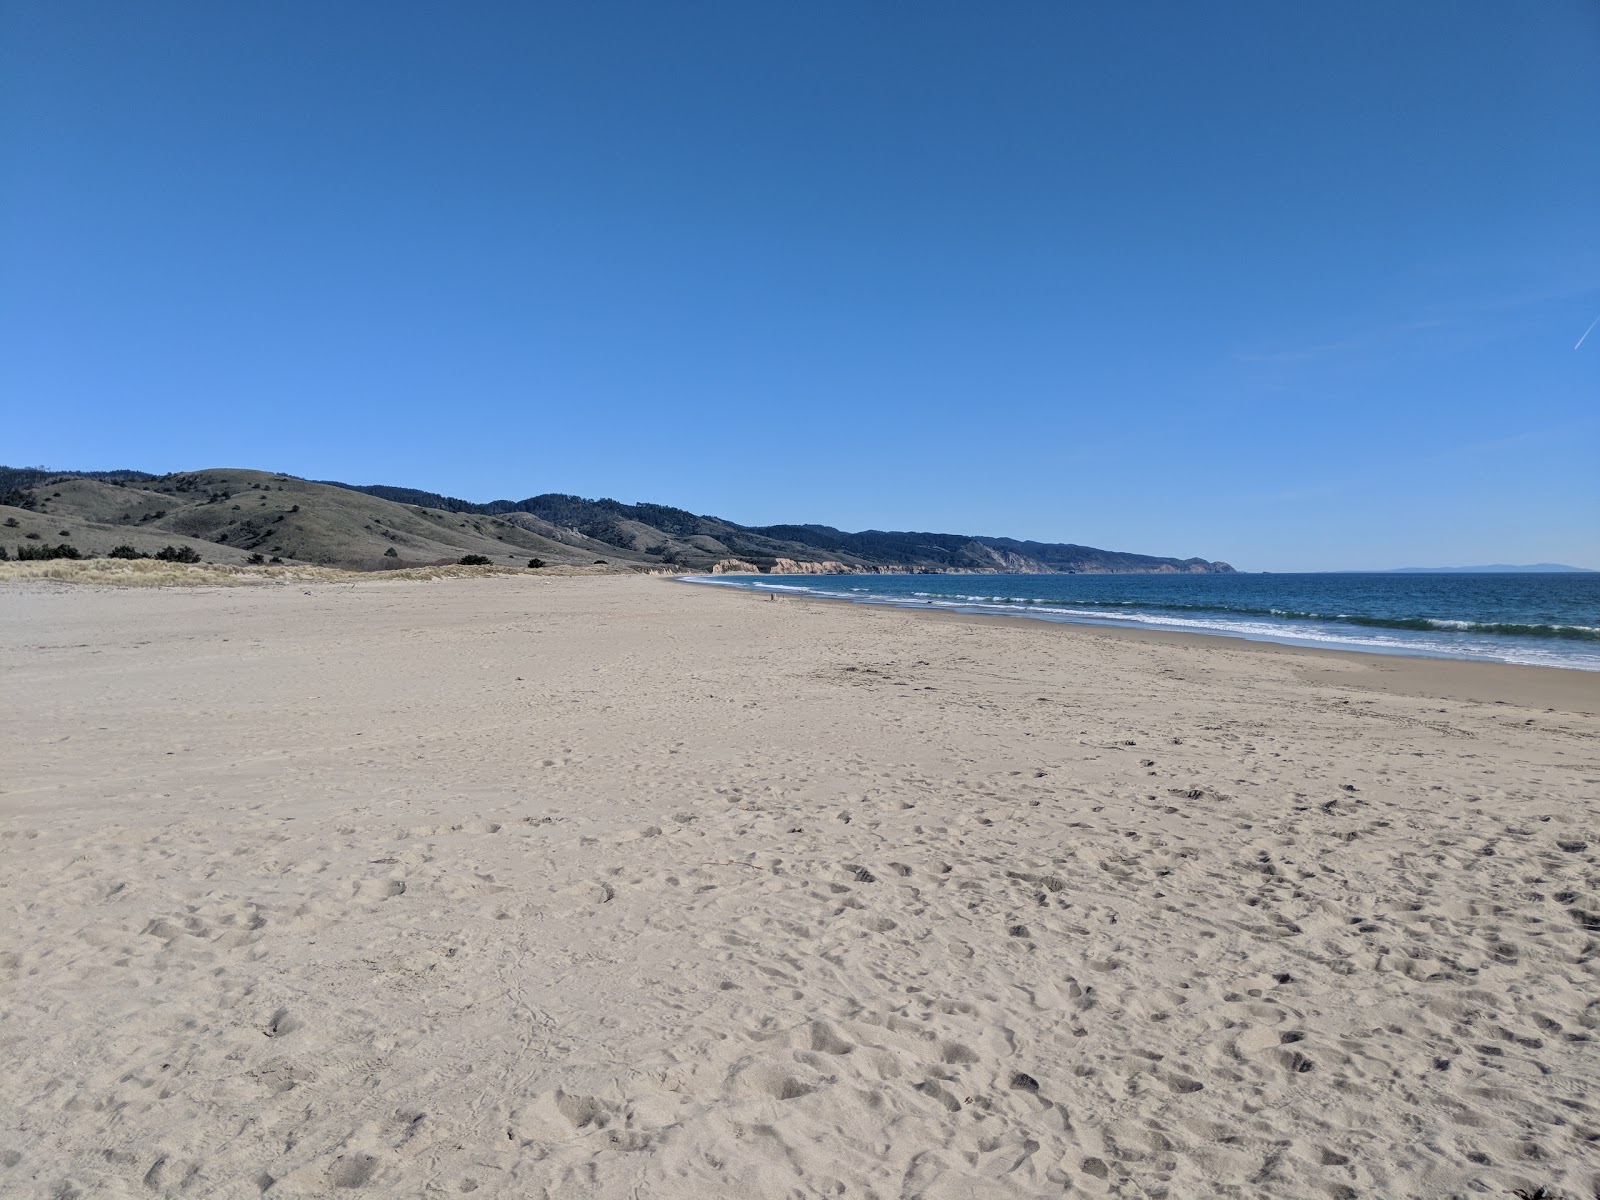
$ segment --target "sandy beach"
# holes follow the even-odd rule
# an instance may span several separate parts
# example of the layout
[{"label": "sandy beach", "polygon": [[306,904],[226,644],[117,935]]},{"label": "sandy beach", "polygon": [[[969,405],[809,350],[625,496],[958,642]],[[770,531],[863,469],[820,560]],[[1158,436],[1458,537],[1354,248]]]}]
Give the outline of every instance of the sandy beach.
[{"label": "sandy beach", "polygon": [[9,1197],[479,1196],[713,1200],[777,1197],[1448,1197],[1531,1191],[1590,1198],[1600,1178],[1600,674],[1343,654],[762,598],[654,577],[497,578],[140,591],[22,583],[0,589],[5,718],[0,947],[0,1192]]}]

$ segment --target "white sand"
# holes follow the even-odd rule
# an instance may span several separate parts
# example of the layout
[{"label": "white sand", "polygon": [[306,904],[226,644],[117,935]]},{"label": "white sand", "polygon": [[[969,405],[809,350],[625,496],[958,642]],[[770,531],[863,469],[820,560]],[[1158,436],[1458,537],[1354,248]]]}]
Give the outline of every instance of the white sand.
[{"label": "white sand", "polygon": [[9,1197],[448,1195],[600,1197],[1449,1196],[1538,1187],[1586,1198],[1600,1185],[1600,1005],[1596,886],[1600,881],[1600,676],[1283,652],[1219,640],[1160,639],[753,598],[656,579],[517,579],[173,592],[0,588],[6,715],[0,934],[0,1192]]}]

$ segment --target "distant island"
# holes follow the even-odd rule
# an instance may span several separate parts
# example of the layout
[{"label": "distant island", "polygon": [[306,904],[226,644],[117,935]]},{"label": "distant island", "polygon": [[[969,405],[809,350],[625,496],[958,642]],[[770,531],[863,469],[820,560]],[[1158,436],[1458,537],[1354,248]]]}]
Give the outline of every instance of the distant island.
[{"label": "distant island", "polygon": [[1593,569],[1554,563],[1540,563],[1523,565],[1497,564],[1473,566],[1431,567],[1409,567],[1390,570],[1380,573],[1413,574],[1480,573],[1485,574],[1544,573],[1596,573]]},{"label": "distant island", "polygon": [[79,471],[0,467],[0,548],[11,542],[35,558],[42,548],[61,550],[62,557],[187,551],[219,563],[294,562],[362,569],[433,565],[476,555],[496,564],[596,564],[687,573],[829,574],[833,573],[1206,574],[1234,572],[1226,562],[1134,554],[1085,546],[974,535],[870,530],[852,533],[817,524],[748,526],[663,505],[553,494],[479,503],[405,487],[308,480],[286,474],[242,469],[219,469],[158,475],[137,470]]}]

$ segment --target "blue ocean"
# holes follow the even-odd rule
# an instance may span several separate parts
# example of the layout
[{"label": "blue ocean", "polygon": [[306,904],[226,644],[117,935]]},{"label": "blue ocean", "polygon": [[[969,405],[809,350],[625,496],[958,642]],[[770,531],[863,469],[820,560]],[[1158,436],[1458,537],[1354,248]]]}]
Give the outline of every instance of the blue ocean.
[{"label": "blue ocean", "polygon": [[1169,630],[1335,649],[1477,660],[1600,671],[1600,573],[1546,574],[1386,574],[1382,573],[1242,574],[1224,575],[832,575],[828,576],[730,575],[694,577],[688,582],[785,594],[1103,626]]}]

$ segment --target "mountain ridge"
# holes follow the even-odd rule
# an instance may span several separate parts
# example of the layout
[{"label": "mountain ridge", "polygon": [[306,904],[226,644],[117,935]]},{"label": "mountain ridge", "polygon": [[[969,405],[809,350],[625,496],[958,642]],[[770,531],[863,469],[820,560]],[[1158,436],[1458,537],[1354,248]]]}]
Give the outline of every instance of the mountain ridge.
[{"label": "mountain ridge", "polygon": [[376,569],[454,561],[465,552],[508,563],[533,559],[681,573],[1232,573],[1228,563],[1111,551],[1075,544],[917,531],[846,531],[819,524],[750,526],[665,505],[588,498],[559,493],[477,503],[415,488],[310,480],[286,474],[227,468],[159,475],[135,470],[82,472],[0,467],[0,504],[17,536],[48,541],[63,537],[91,555],[125,544],[148,554],[162,538],[227,562],[269,554],[284,561]]},{"label": "mountain ridge", "polygon": [[[472,512],[505,517],[527,514],[618,547],[651,552],[631,535],[629,525],[643,525],[670,537],[663,562],[681,562],[681,552],[672,541],[694,545],[696,539],[711,539],[754,566],[770,569],[784,562],[828,562],[860,570],[873,565],[899,570],[936,570],[946,572],[1074,573],[1229,573],[1231,565],[1197,558],[1182,559],[1110,551],[1068,543],[1046,543],[977,535],[871,530],[849,532],[818,524],[749,526],[664,505],[650,503],[626,504],[610,499],[591,500],[569,494],[547,493],[520,501],[497,500],[479,504],[453,497],[384,485],[356,485],[326,479],[327,484],[401,502],[456,512]],[[804,558],[806,552],[833,554],[831,559]]]}]

